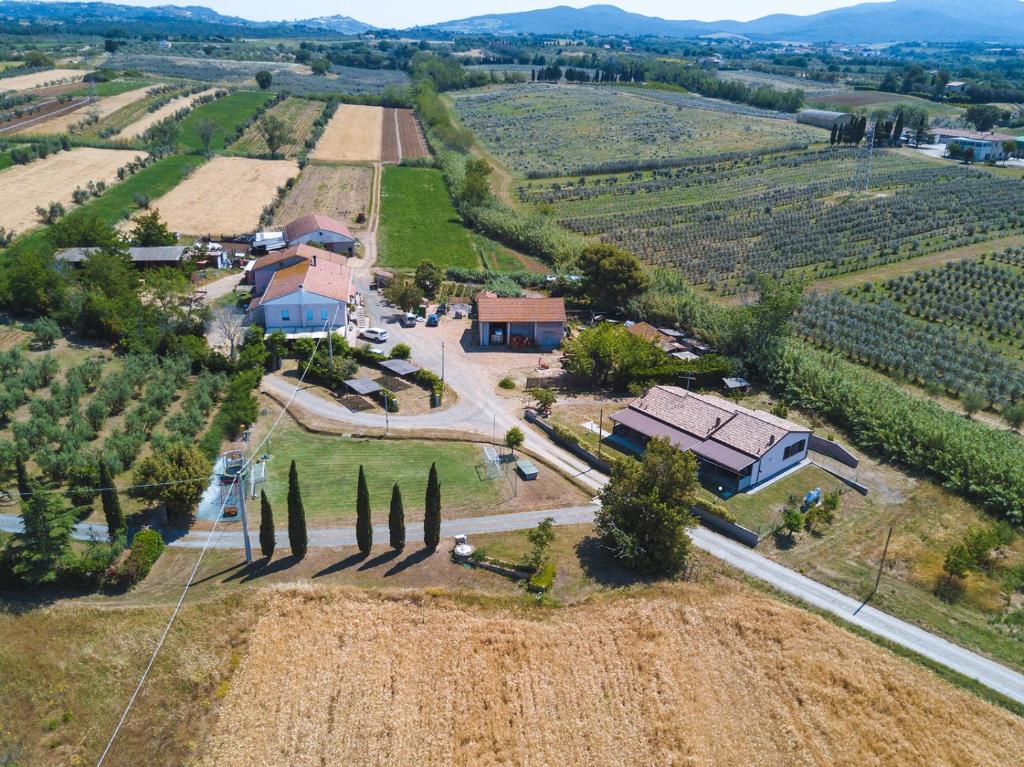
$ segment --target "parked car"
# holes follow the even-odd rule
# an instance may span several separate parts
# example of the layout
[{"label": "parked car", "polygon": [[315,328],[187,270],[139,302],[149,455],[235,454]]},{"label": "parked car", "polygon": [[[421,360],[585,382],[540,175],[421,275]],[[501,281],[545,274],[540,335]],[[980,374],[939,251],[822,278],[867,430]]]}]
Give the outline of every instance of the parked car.
[{"label": "parked car", "polygon": [[437,327],[439,323],[439,316],[435,313],[431,313],[426,319],[426,327]]},{"label": "parked car", "polygon": [[389,336],[388,331],[382,328],[372,327],[362,330],[359,335],[359,336],[370,341],[381,343],[387,341]]},{"label": "parked car", "polygon": [[406,328],[416,327],[417,317],[414,313],[407,313],[403,315],[400,321],[401,326]]}]

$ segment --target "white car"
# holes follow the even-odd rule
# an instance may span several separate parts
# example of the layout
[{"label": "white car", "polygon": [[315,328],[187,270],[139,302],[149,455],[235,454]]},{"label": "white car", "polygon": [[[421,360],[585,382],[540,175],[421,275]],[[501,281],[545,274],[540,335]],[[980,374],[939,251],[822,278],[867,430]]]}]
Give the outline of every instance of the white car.
[{"label": "white car", "polygon": [[360,332],[359,337],[378,343],[386,342],[389,337],[388,331],[382,328],[372,327]]}]

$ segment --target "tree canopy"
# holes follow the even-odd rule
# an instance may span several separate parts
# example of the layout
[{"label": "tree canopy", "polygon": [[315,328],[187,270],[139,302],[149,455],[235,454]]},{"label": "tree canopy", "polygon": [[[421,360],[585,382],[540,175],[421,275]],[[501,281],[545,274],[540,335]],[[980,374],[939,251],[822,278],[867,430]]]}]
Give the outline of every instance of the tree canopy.
[{"label": "tree canopy", "polygon": [[584,248],[577,263],[583,279],[583,291],[594,306],[603,309],[623,309],[631,299],[645,292],[649,284],[649,279],[643,266],[635,256],[615,246],[604,244],[595,244]]}]

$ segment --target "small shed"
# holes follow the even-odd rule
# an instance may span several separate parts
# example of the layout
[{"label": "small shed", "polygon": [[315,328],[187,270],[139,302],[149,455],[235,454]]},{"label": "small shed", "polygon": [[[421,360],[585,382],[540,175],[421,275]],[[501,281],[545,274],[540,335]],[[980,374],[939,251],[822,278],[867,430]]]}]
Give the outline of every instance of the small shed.
[{"label": "small shed", "polygon": [[516,461],[516,467],[517,471],[522,478],[527,481],[534,480],[538,477],[539,471],[529,459],[525,458],[522,458]]},{"label": "small shed", "polygon": [[396,376],[402,377],[410,375],[420,370],[419,366],[406,360],[400,359],[391,359],[380,362],[381,367]]},{"label": "small shed", "polygon": [[723,380],[723,384],[727,391],[745,391],[750,389],[750,383],[745,378],[739,377],[725,377]]},{"label": "small shed", "polygon": [[379,392],[383,388],[376,382],[367,378],[356,378],[343,381],[346,387],[356,394],[366,396]]}]

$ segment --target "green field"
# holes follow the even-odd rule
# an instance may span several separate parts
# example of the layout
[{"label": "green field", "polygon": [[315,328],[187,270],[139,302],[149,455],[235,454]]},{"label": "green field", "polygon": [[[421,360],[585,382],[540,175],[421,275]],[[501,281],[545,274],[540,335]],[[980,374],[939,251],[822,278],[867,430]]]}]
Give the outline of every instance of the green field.
[{"label": "green field", "polygon": [[107,97],[146,87],[154,84],[153,80],[146,78],[133,78],[129,79],[117,79],[102,83],[85,83],[82,88],[69,95],[76,96],[94,95],[100,97]]},{"label": "green field", "polygon": [[203,145],[198,132],[198,127],[205,119],[215,123],[217,127],[210,144],[211,152],[223,151],[229,143],[235,140],[237,127],[241,125],[269,100],[273,98],[273,94],[253,91],[240,91],[194,109],[180,123],[178,145],[183,151],[197,153],[203,152]]},{"label": "green field", "polygon": [[430,260],[442,268],[453,267],[476,268],[480,262],[471,232],[465,228],[452,204],[441,172],[435,169],[394,166],[385,166],[383,173],[381,200],[379,259],[381,266],[412,269],[424,260]]},{"label": "green field", "polygon": [[832,94],[810,99],[808,105],[813,108],[870,113],[874,110],[896,111],[901,105],[926,109],[932,119],[938,117],[961,117],[965,111],[962,107],[942,102],[937,102],[909,95],[879,91],[864,90],[840,94]]},{"label": "green field", "polygon": [[356,439],[310,433],[289,422],[275,431],[270,447],[271,458],[268,468],[266,490],[279,525],[286,525],[288,477],[291,460],[296,460],[306,516],[309,521],[331,526],[349,526],[355,518],[356,489],[359,466],[364,465],[370,493],[373,518],[376,523],[386,523],[393,483],[401,486],[408,523],[421,521],[428,473],[432,462],[437,462],[442,491],[442,511],[445,518],[497,512],[493,507],[507,488],[507,483],[479,479],[476,468],[482,461],[481,445],[465,443],[410,440]]}]

